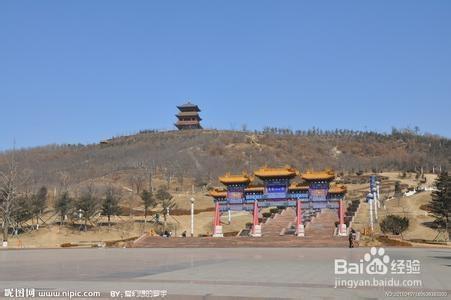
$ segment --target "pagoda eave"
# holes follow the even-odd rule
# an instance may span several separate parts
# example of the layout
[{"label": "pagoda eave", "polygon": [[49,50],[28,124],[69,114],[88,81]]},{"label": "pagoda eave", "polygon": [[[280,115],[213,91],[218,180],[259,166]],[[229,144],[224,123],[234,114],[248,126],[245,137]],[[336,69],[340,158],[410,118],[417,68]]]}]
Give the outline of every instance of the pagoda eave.
[{"label": "pagoda eave", "polygon": [[201,111],[198,106],[188,106],[190,107],[186,106],[186,107],[181,106],[177,106],[178,109],[183,112],[186,111],[192,111],[201,112]]}]

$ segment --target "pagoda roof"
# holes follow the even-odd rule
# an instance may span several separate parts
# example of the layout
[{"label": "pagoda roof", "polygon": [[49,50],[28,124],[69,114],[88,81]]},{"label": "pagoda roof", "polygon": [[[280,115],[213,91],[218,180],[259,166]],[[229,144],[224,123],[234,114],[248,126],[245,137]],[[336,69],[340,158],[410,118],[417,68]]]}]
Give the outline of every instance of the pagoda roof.
[{"label": "pagoda roof", "polygon": [[333,180],[335,177],[335,173],[331,170],[326,170],[322,171],[308,171],[306,172],[301,174],[302,179],[307,180]]},{"label": "pagoda roof", "polygon": [[199,113],[195,111],[183,111],[179,112],[176,116],[177,117],[194,117],[199,116]]},{"label": "pagoda roof", "polygon": [[224,184],[237,184],[241,183],[246,184],[250,183],[252,180],[251,176],[250,178],[246,173],[244,173],[240,175],[232,175],[229,173],[226,174],[226,175],[219,177],[219,181]]},{"label": "pagoda roof", "polygon": [[195,111],[199,112],[201,111],[198,106],[190,102],[188,102],[186,103],[176,107],[181,111]]},{"label": "pagoda roof", "polygon": [[347,189],[345,185],[334,184],[336,185],[331,185],[329,189],[329,193],[335,194],[340,193],[346,193],[347,191]]},{"label": "pagoda roof", "polygon": [[246,188],[245,187],[245,192],[264,192],[264,187],[262,186],[250,186]]},{"label": "pagoda roof", "polygon": [[309,188],[309,186],[304,184],[298,183],[291,183],[289,187],[287,188],[290,190],[308,190]]},{"label": "pagoda roof", "polygon": [[215,198],[226,198],[227,196],[227,191],[221,188],[215,188],[209,192],[209,195]]},{"label": "pagoda roof", "polygon": [[297,175],[297,171],[293,168],[289,167],[277,168],[270,168],[264,167],[254,172],[255,176],[262,178],[286,177],[294,177]]}]

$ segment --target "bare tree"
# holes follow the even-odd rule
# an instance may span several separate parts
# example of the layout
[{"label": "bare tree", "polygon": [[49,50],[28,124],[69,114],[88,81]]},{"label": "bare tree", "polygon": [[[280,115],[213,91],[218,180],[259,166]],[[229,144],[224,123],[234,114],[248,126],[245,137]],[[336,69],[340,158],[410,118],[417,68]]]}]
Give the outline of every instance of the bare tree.
[{"label": "bare tree", "polygon": [[134,175],[130,177],[130,183],[133,189],[134,187],[137,195],[139,195],[141,192],[145,184],[146,179],[142,176],[138,174],[139,175]]},{"label": "bare tree", "polygon": [[148,185],[147,190],[151,192],[153,191],[152,184],[153,174],[157,173],[156,172],[156,166],[155,161],[152,160],[152,161],[147,164],[145,168],[145,173],[147,174],[148,178]]},{"label": "bare tree", "polygon": [[70,177],[69,173],[68,173],[64,171],[59,171],[58,174],[59,179],[59,183],[60,189],[64,192],[68,191],[69,185]]},{"label": "bare tree", "polygon": [[12,222],[12,216],[13,212],[18,200],[17,193],[17,188],[18,178],[17,167],[14,156],[12,156],[6,171],[0,173],[0,215],[2,220],[3,232],[3,242],[7,247],[8,239],[8,233],[10,225]]}]

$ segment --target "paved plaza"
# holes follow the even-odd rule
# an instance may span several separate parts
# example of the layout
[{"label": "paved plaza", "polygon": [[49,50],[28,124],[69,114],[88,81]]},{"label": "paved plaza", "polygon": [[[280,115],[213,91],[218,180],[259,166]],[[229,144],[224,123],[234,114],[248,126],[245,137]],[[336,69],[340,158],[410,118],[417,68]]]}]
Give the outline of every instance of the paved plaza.
[{"label": "paved plaza", "polygon": [[[384,299],[387,291],[392,292],[406,291],[451,293],[451,249],[391,248],[384,249],[391,259],[418,260],[421,264],[420,274],[398,278],[414,278],[422,281],[422,286],[417,288],[389,288],[373,287],[335,288],[337,275],[334,274],[334,259],[345,259],[350,262],[359,262],[369,250],[368,248],[349,249],[345,248],[222,248],[199,249],[192,248],[99,249],[0,250],[0,296],[4,296],[4,290],[14,288],[34,288],[38,290],[57,290],[98,291],[107,299],[113,291],[124,293],[131,290],[167,290],[167,299],[261,299],[265,298],[306,299]],[[354,275],[353,279],[361,279],[365,277]],[[382,279],[386,275],[378,275]]]}]

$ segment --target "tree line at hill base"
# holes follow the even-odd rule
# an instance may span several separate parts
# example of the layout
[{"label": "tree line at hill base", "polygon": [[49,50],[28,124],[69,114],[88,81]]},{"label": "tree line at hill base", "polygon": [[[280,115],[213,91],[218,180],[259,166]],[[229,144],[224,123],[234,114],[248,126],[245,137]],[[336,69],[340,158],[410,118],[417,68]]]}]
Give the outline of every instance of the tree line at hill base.
[{"label": "tree line at hill base", "polygon": [[[102,192],[96,191],[94,185],[89,185],[75,196],[66,190],[60,193],[52,207],[48,207],[48,190],[44,185],[35,192],[31,191],[19,192],[26,179],[17,167],[16,163],[13,157],[6,172],[0,172],[0,217],[3,241],[8,242],[8,236],[39,229],[39,224],[45,224],[57,216],[60,220],[58,225],[63,226],[70,222],[72,226],[78,224],[80,230],[87,231],[89,226],[98,226],[102,216],[107,217],[107,225],[111,227],[111,217],[121,215],[121,209],[120,204],[123,192],[110,185]],[[151,187],[149,190],[144,189],[140,194],[140,198],[144,207],[144,223],[146,223],[149,211],[159,207],[158,212],[155,217],[155,223],[160,223],[159,217],[160,213],[163,217],[163,229],[166,229],[167,217],[171,210],[176,209],[176,204],[166,187],[162,186],[154,194]],[[44,220],[44,213],[48,213]]]}]

